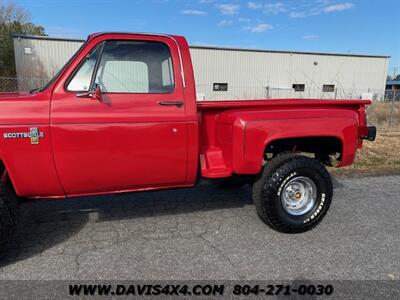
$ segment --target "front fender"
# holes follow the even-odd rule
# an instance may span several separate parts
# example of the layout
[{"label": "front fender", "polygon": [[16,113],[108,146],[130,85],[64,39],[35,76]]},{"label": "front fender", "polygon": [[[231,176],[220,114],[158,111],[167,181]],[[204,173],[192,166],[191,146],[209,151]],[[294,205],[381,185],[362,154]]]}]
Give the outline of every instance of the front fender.
[{"label": "front fender", "polygon": [[[25,125],[13,126],[10,125],[6,126],[0,126],[0,159],[3,163],[17,195],[22,196],[31,197],[42,196],[40,197],[65,196],[58,179],[53,159],[50,141],[50,131],[48,125]],[[44,135],[39,138],[38,144],[32,144],[30,137],[20,136],[17,138],[3,138],[6,133],[29,133],[31,128],[35,126]]]}]

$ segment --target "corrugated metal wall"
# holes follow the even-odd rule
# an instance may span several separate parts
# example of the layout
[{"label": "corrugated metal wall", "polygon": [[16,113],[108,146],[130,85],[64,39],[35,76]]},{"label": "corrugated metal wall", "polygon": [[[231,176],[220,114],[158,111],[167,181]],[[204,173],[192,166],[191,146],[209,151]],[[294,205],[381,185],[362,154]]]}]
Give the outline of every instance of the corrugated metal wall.
[{"label": "corrugated metal wall", "polygon": [[[19,84],[23,85],[27,82],[34,86],[36,81],[39,86],[51,78],[69,59],[78,49],[83,43],[79,41],[59,40],[27,38],[20,38],[14,37],[14,50],[17,76],[19,79]],[[19,86],[22,90],[26,88],[25,86]],[[27,88],[33,88],[31,86]]]},{"label": "corrugated metal wall", "polygon": [[[380,97],[384,92],[388,63],[388,59],[379,57],[344,56],[309,54],[244,51],[198,48],[192,48],[191,53],[195,72],[197,92],[200,97],[205,96],[206,99],[217,99],[264,98],[268,97],[275,98],[295,97],[308,98],[360,98],[363,93],[373,93]],[[213,91],[213,83],[228,83],[228,92]],[[305,84],[305,92],[296,92],[292,89],[293,84]],[[335,85],[335,92],[322,92],[323,85]]]},{"label": "corrugated metal wall", "polygon": [[[198,98],[212,100],[227,99],[284,98],[288,97],[311,98],[359,98],[365,93],[373,93],[375,98],[380,99],[384,93],[388,64],[388,58],[382,57],[369,57],[292,53],[226,49],[218,49],[202,47],[191,47],[191,52],[195,74]],[[82,41],[75,41],[51,39],[43,39],[20,37],[15,37],[14,41],[17,75],[24,78],[51,78],[81,45]],[[228,83],[228,91],[213,91],[213,83]],[[323,92],[321,87],[325,84],[335,85],[335,92]],[[295,92],[292,87],[293,84],[305,84],[305,92]]]}]

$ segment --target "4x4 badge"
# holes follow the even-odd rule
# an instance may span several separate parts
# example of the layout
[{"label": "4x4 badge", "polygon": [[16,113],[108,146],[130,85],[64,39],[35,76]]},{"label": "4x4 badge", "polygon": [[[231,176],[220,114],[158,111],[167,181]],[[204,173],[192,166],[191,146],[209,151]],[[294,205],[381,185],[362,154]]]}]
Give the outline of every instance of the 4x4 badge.
[{"label": "4x4 badge", "polygon": [[22,132],[4,133],[3,136],[5,139],[25,138],[30,138],[31,144],[39,144],[40,141],[39,138],[43,138],[44,137],[44,133],[39,131],[40,130],[36,127],[32,127],[34,128],[30,128],[30,132],[29,133],[25,132]]},{"label": "4x4 badge", "polygon": [[43,133],[39,132],[38,128],[30,128],[30,134],[31,144],[39,144],[39,137],[43,137]]}]

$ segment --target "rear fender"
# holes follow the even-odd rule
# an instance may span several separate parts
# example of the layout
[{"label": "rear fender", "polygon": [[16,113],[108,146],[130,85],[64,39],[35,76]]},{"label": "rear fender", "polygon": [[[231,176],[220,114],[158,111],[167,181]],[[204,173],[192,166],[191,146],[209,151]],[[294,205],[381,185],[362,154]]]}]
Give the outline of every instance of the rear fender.
[{"label": "rear fender", "polygon": [[342,145],[341,161],[338,166],[344,166],[349,165],[353,162],[357,148],[358,140],[358,114],[351,110],[315,110],[291,112],[287,111],[279,118],[279,112],[256,112],[242,113],[238,112],[230,115],[233,119],[232,140],[232,165],[234,173],[241,174],[254,174],[259,173],[263,164],[264,153],[267,146],[274,141],[283,139],[313,137],[333,137],[339,139]]}]

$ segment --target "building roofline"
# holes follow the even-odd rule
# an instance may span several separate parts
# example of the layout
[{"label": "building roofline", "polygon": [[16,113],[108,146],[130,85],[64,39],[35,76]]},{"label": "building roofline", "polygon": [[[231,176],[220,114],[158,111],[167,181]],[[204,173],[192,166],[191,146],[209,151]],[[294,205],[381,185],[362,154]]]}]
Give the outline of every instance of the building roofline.
[{"label": "building roofline", "polygon": [[[359,54],[337,53],[322,52],[300,51],[278,50],[259,49],[251,48],[229,47],[210,46],[190,45],[189,47],[192,49],[217,50],[226,51],[243,51],[248,52],[271,53],[291,54],[314,55],[330,56],[353,57],[378,58],[390,58],[390,55],[379,55]],[[56,37],[42,36],[32,35],[16,34],[12,34],[12,37],[16,38],[29,39],[34,39],[49,40],[60,41],[83,42],[86,40],[84,39],[77,39]],[[96,33],[96,35],[101,34],[105,34],[103,33]]]},{"label": "building roofline", "polygon": [[56,37],[42,36],[34,35],[16,34],[12,34],[13,39],[14,38],[29,39],[52,40],[59,41],[83,42],[85,41],[85,39],[80,39],[66,38]]},{"label": "building roofline", "polygon": [[400,85],[400,80],[390,80],[386,82],[386,85]]},{"label": "building roofline", "polygon": [[385,58],[387,59],[391,57],[388,55],[378,55],[360,54],[338,53],[323,52],[301,51],[278,50],[258,49],[251,48],[229,47],[209,46],[205,46],[191,45],[190,48],[195,49],[202,49],[217,50],[238,51],[257,52],[268,53],[272,53],[295,54],[313,55],[334,56],[355,57],[378,58]]}]

